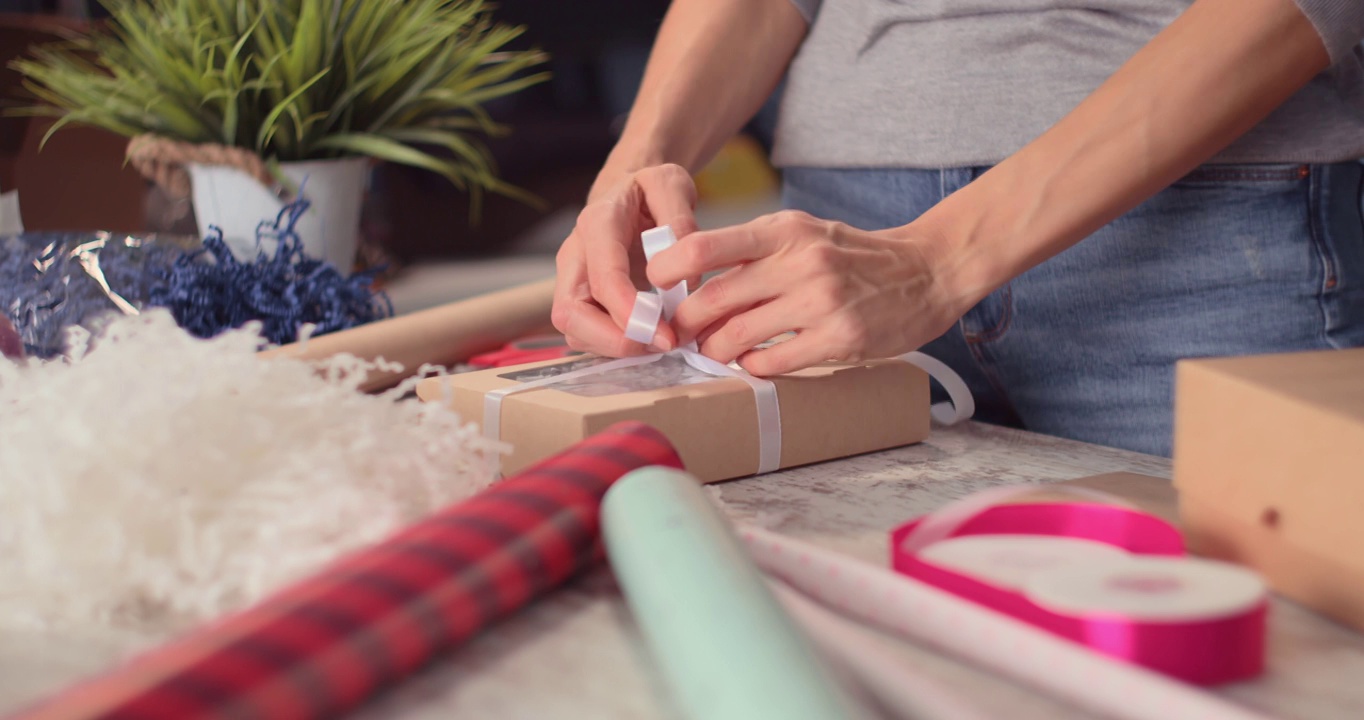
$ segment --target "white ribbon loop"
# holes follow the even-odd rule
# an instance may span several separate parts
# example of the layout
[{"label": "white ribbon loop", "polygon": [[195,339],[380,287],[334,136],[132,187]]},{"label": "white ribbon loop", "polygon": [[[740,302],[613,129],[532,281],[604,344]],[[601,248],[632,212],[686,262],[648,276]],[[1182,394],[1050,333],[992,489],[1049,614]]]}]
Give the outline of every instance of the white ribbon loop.
[{"label": "white ribbon loop", "polygon": [[652,343],[663,309],[663,302],[661,296],[655,293],[640,291],[637,295],[624,335],[629,339],[645,345]]},{"label": "white ribbon loop", "polygon": [[[671,227],[665,225],[643,232],[641,238],[647,264],[659,253],[676,244],[677,238]],[[689,294],[689,288],[685,280],[668,289],[654,289],[661,301],[661,313],[663,320],[672,321],[677,309]],[[694,340],[677,349],[696,353],[700,353],[697,344]],[[641,292],[637,295],[636,308],[641,300],[654,293]],[[650,343],[656,329],[657,319],[650,329],[649,340],[641,342]],[[632,321],[635,316],[632,311]]]},{"label": "white ribbon loop", "polygon": [[975,405],[971,392],[961,377],[947,365],[939,360],[922,352],[914,351],[900,356],[901,359],[922,369],[945,389],[950,399],[951,403],[939,403],[932,406],[930,411],[933,419],[945,425],[953,425],[968,419],[974,415]]}]

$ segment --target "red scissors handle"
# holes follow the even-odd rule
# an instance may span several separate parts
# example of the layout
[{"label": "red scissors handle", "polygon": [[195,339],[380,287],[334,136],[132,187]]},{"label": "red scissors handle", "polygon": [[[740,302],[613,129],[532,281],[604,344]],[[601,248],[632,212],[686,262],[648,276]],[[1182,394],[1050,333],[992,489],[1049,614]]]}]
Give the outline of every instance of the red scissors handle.
[{"label": "red scissors handle", "polygon": [[474,356],[468,361],[471,365],[484,368],[503,367],[568,357],[582,354],[569,348],[562,336],[536,336],[515,341],[498,350]]}]

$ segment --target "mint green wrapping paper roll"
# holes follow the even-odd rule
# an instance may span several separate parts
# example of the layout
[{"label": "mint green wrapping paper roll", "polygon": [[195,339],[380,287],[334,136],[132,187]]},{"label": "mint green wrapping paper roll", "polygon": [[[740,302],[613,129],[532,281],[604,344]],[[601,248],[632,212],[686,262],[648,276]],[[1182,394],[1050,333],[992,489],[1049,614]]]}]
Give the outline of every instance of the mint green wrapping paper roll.
[{"label": "mint green wrapping paper roll", "polygon": [[698,481],[685,473],[659,466],[630,472],[606,493],[602,509],[602,531],[610,563],[653,657],[683,717],[693,720],[836,720],[861,717],[856,707],[824,669],[814,649],[769,590],[726,520],[706,496]]}]

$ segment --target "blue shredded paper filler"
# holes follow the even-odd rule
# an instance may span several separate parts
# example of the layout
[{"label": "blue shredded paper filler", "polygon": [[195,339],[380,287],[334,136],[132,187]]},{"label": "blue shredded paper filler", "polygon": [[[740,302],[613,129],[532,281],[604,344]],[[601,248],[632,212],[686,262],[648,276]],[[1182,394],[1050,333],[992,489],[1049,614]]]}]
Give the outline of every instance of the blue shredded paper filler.
[{"label": "blue shredded paper filler", "polygon": [[[253,320],[262,322],[262,335],[274,344],[294,341],[303,324],[315,324],[315,336],[389,317],[394,311],[386,295],[370,290],[378,268],[346,276],[329,263],[306,255],[294,227],[309,205],[303,198],[284,207],[273,223],[264,220],[257,230],[257,246],[272,238],[278,243],[273,254],[261,253],[252,261],[242,262],[234,256],[217,227],[204,241],[204,248],[178,258],[163,274],[163,281],[152,288],[147,303],[168,308],[181,326],[198,337],[210,337]],[[210,254],[213,262],[203,262],[203,254]]]},{"label": "blue shredded paper filler", "polygon": [[304,324],[315,325],[314,336],[349,328],[393,315],[392,305],[385,293],[373,291],[372,284],[381,267],[347,276],[335,266],[306,254],[295,227],[310,205],[303,197],[284,207],[275,219],[262,221],[257,230],[257,250],[274,240],[274,252],[259,252],[251,261],[238,260],[216,228],[195,248],[161,240],[97,233],[35,233],[0,239],[0,311],[15,325],[27,355],[50,359],[64,352],[64,330],[75,325],[87,326],[110,313],[124,313],[151,306],[166,307],[186,331],[204,339],[255,320],[261,324],[261,335],[272,344],[294,342]]}]

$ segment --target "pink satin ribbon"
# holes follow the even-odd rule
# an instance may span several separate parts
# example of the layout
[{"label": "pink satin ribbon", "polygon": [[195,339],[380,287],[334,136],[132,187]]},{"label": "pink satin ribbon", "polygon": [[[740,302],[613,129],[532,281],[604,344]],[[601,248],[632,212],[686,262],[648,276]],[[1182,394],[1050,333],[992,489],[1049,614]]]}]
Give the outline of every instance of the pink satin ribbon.
[{"label": "pink satin ribbon", "polygon": [[920,518],[896,529],[891,536],[892,565],[896,571],[1091,648],[1095,651],[1196,684],[1211,685],[1254,677],[1263,672],[1267,600],[1226,616],[1170,621],[1152,621],[1095,613],[1070,616],[1040,607],[1020,591],[1003,588],[919,558],[918,551],[936,541],[968,535],[1019,534],[1079,538],[1113,545],[1135,554],[1177,556],[1186,554],[1180,531],[1160,519],[1132,508],[1091,502],[1055,502],[980,506],[983,500],[969,498],[964,504],[948,507],[945,513]]}]

